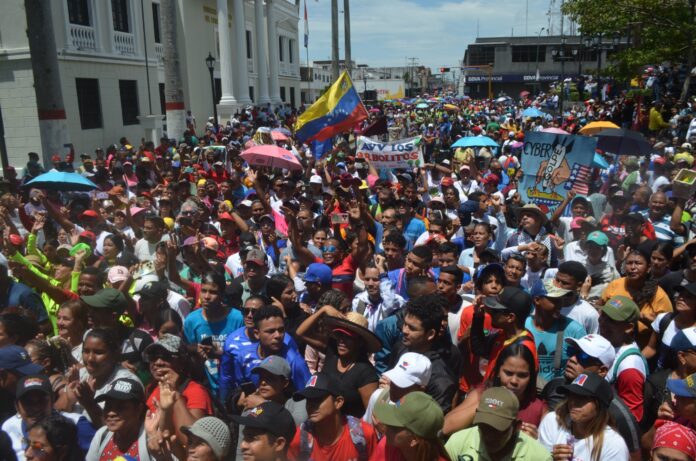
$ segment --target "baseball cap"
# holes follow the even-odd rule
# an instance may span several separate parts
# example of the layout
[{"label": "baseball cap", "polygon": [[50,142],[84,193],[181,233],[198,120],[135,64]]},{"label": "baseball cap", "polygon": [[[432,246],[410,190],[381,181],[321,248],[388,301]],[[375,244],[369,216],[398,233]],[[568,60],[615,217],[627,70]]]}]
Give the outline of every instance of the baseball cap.
[{"label": "baseball cap", "polygon": [[250,208],[253,204],[254,203],[250,200],[241,200],[243,201],[239,202],[238,207],[248,207]]},{"label": "baseball cap", "polygon": [[333,277],[331,268],[327,265],[322,263],[313,263],[308,266],[303,279],[306,282],[317,282],[324,285],[327,285],[331,283]]},{"label": "baseball cap", "polygon": [[514,287],[505,287],[495,296],[489,296],[484,299],[484,305],[492,310],[507,311],[514,313],[519,318],[525,318],[529,315],[533,301],[531,296],[521,289]]},{"label": "baseball cap", "polygon": [[503,387],[492,387],[485,390],[482,394],[474,417],[473,424],[475,425],[483,423],[488,425],[499,431],[505,431],[516,421],[519,410],[519,402],[516,396],[509,390]]},{"label": "baseball cap", "polygon": [[142,297],[152,298],[159,299],[166,299],[168,292],[168,284],[164,282],[160,281],[149,281],[143,285],[137,293]]},{"label": "baseball cap", "polygon": [[694,296],[696,296],[696,282],[692,282],[685,285],[680,285],[676,287],[675,286],[675,291],[679,293],[680,292],[685,291],[689,293]]},{"label": "baseball cap", "polygon": [[90,231],[86,230],[84,231],[82,231],[79,235],[79,237],[85,238],[93,242],[96,240],[96,237],[94,233]]},{"label": "baseball cap", "polygon": [[696,373],[688,376],[684,379],[667,379],[667,389],[674,394],[679,397],[696,398]]},{"label": "baseball cap", "polygon": [[10,345],[0,348],[0,370],[16,371],[21,375],[32,375],[39,374],[43,371],[43,367],[38,364],[34,364],[30,359],[25,349],[16,345]]},{"label": "baseball cap", "polygon": [[609,242],[608,236],[604,233],[600,231],[594,231],[587,235],[586,241],[593,243],[599,246],[607,246]]},{"label": "baseball cap", "polygon": [[124,295],[120,291],[113,288],[104,288],[93,295],[83,296],[80,299],[91,308],[100,309],[110,309],[117,312],[124,312],[127,306],[127,301]]},{"label": "baseball cap", "polygon": [[245,263],[250,262],[256,263],[261,266],[265,266],[267,262],[267,257],[265,253],[258,247],[254,247],[247,252],[245,260]]},{"label": "baseball cap", "polygon": [[129,400],[144,401],[144,391],[140,382],[130,378],[119,378],[109,385],[106,392],[95,397],[95,402],[100,402],[110,398],[118,400]]},{"label": "baseball cap", "polygon": [[386,402],[380,402],[376,403],[373,412],[375,416],[381,423],[394,427],[405,428],[417,435],[426,439],[432,440],[437,438],[438,434],[444,423],[444,414],[439,404],[429,395],[423,392],[416,391],[408,394],[402,398],[398,405],[393,405]]},{"label": "baseball cap", "polygon": [[266,215],[262,215],[259,219],[259,223],[265,219],[272,220],[270,221],[275,222],[275,220],[273,216],[269,214],[264,214]]},{"label": "baseball cap", "polygon": [[218,221],[234,221],[234,219],[231,215],[231,214],[227,212],[223,212],[218,215]]},{"label": "baseball cap", "polygon": [[530,291],[530,295],[533,297],[537,297],[558,298],[565,296],[567,294],[572,292],[572,290],[564,289],[556,286],[551,279],[543,281],[538,279],[533,286]]},{"label": "baseball cap", "polygon": [[385,372],[384,376],[388,378],[393,384],[400,388],[407,388],[414,385],[427,386],[431,376],[431,369],[432,365],[429,358],[421,354],[413,352],[407,352],[400,357],[397,365],[393,368]]},{"label": "baseball cap", "polygon": [[579,339],[571,338],[565,338],[566,343],[590,356],[599,360],[607,367],[611,367],[615,359],[615,351],[613,346],[607,339],[600,335],[589,334]]},{"label": "baseball cap", "polygon": [[321,372],[313,374],[307,382],[304,389],[293,394],[293,400],[298,401],[306,399],[324,398],[329,395],[337,396],[342,395],[341,384],[334,376]]},{"label": "baseball cap", "polygon": [[580,374],[569,384],[559,386],[558,391],[561,394],[572,394],[593,397],[597,399],[604,407],[609,407],[614,396],[612,388],[608,381],[596,374],[587,372]]},{"label": "baseball cap", "polygon": [[312,175],[309,180],[309,183],[312,184],[322,184],[322,180],[321,176],[317,175]]},{"label": "baseball cap", "polygon": [[264,430],[276,436],[283,437],[289,442],[293,439],[296,431],[296,426],[291,414],[283,405],[273,401],[267,401],[258,406],[253,408],[245,415],[233,415],[232,418],[235,422],[246,427]]},{"label": "baseball cap", "polygon": [[275,355],[271,355],[267,357],[258,365],[251,370],[252,373],[257,373],[262,370],[264,370],[276,376],[282,376],[289,380],[291,376],[291,369],[289,363],[282,357]]},{"label": "baseball cap", "polygon": [[137,207],[131,207],[130,210],[131,216],[134,216],[138,214],[139,213],[146,211],[146,209],[145,208]]},{"label": "baseball cap", "polygon": [[482,183],[485,184],[498,185],[500,182],[500,177],[495,174],[491,173],[489,174],[484,176]]},{"label": "baseball cap", "polygon": [[640,315],[640,310],[634,301],[628,297],[619,295],[611,298],[602,306],[601,311],[613,320],[624,322],[633,322],[637,321]]},{"label": "baseball cap", "polygon": [[582,228],[582,224],[586,218],[582,217],[578,216],[578,217],[573,218],[570,225],[570,229],[573,230],[580,229]]},{"label": "baseball cap", "polygon": [[24,240],[20,235],[16,234],[10,234],[9,236],[9,240],[12,245],[17,246],[21,246],[24,242]]},{"label": "baseball cap", "polygon": [[676,352],[683,351],[696,350],[696,327],[689,327],[677,331],[670,343],[670,348]]},{"label": "baseball cap", "polygon": [[18,381],[15,395],[17,400],[21,399],[26,393],[34,391],[39,391],[49,396],[53,396],[53,391],[49,378],[43,375],[29,375],[21,377]]},{"label": "baseball cap", "polygon": [[97,212],[93,210],[89,209],[81,213],[80,217],[83,218],[89,217],[93,218],[97,218],[98,216]]},{"label": "baseball cap", "polygon": [[183,346],[182,338],[168,333],[165,333],[154,342],[146,347],[143,352],[143,356],[147,362],[150,358],[149,356],[158,350],[163,350],[170,354],[176,354],[180,352]]},{"label": "baseball cap", "polygon": [[109,269],[107,274],[107,278],[108,282],[112,284],[124,281],[129,277],[129,270],[124,266],[114,266]]},{"label": "baseball cap", "polygon": [[197,420],[190,426],[182,426],[181,431],[188,435],[193,435],[201,439],[211,448],[217,459],[223,459],[230,449],[232,442],[228,424],[218,418],[210,416],[206,416]]}]

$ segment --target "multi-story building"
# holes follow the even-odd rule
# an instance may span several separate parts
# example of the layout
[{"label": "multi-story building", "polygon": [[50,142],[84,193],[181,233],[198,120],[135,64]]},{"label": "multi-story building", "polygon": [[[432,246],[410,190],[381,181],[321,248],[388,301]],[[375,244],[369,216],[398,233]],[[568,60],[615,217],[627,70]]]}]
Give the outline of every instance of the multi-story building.
[{"label": "multi-story building", "polygon": [[[136,144],[145,135],[145,121],[155,119],[156,132],[161,133],[165,110],[161,0],[44,0],[49,2],[69,138],[78,152],[89,152],[117,141],[123,135]],[[239,108],[250,104],[299,105],[300,76],[298,35],[299,1],[283,0],[175,0],[177,47],[182,79],[184,106],[196,118],[199,130],[213,113],[213,100],[218,104],[220,122],[224,123]],[[35,92],[24,0],[4,0],[0,23],[0,103],[10,164],[21,167],[25,164],[27,152],[36,151],[46,159],[54,152],[42,152],[41,132]],[[213,90],[206,62],[209,52],[215,58]],[[168,133],[172,138],[181,134]]]}]

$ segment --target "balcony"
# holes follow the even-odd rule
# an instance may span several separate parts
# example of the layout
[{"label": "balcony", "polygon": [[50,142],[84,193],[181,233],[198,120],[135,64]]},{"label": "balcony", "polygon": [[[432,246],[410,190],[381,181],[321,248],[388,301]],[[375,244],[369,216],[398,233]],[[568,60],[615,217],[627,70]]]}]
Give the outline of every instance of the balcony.
[{"label": "balcony", "polygon": [[115,31],[113,31],[114,52],[123,56],[135,56],[137,55],[136,51],[134,34]]},{"label": "balcony", "polygon": [[95,30],[93,27],[74,24],[69,24],[69,45],[73,48],[80,51],[97,51],[97,39]]},{"label": "balcony", "polygon": [[155,43],[155,54],[157,58],[159,61],[163,61],[164,53],[163,49],[163,45],[160,43]]},{"label": "balcony", "polygon": [[281,60],[279,67],[279,74],[283,76],[290,77],[299,77],[299,72],[297,67],[294,63],[282,62]]}]

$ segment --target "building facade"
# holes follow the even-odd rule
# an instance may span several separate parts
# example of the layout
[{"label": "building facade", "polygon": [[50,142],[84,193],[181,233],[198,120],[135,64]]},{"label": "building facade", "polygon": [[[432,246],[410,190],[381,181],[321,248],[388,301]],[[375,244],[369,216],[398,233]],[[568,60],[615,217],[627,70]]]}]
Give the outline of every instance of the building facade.
[{"label": "building facade", "polygon": [[607,61],[607,54],[611,51],[610,47],[604,46],[587,47],[583,44],[580,36],[546,36],[541,35],[526,37],[497,37],[477,38],[475,43],[469,45],[465,52],[462,68],[463,91],[475,98],[486,98],[488,94],[488,82],[490,77],[494,97],[503,94],[516,97],[521,91],[546,90],[553,83],[565,78],[576,78],[580,75],[594,73]]},{"label": "building facade", "polygon": [[[161,134],[165,110],[161,7],[160,0],[50,0],[52,25],[57,49],[60,80],[70,141],[78,152],[89,152],[117,141],[123,135],[136,145],[146,133],[145,121],[148,117],[156,122],[148,137],[156,138]],[[174,0],[176,5],[176,33],[185,107],[195,117],[199,130],[213,113],[213,100],[218,105],[220,122],[224,123],[238,109],[250,104],[299,105],[300,84],[298,30],[299,4],[294,0]],[[27,152],[36,151],[46,159],[55,152],[42,152],[33,73],[28,39],[24,0],[4,0],[0,26],[0,101],[10,164],[20,168],[25,165]],[[213,90],[205,59],[209,53],[215,58]]]}]

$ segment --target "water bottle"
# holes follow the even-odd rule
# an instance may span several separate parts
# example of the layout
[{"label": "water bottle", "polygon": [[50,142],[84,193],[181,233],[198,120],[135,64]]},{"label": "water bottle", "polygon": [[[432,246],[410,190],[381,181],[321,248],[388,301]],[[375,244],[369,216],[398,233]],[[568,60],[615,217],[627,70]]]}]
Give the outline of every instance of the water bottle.
[{"label": "water bottle", "polygon": [[575,459],[574,456],[574,445],[577,441],[577,439],[571,434],[567,437],[566,444],[571,447],[571,456],[569,461],[573,461]]}]

